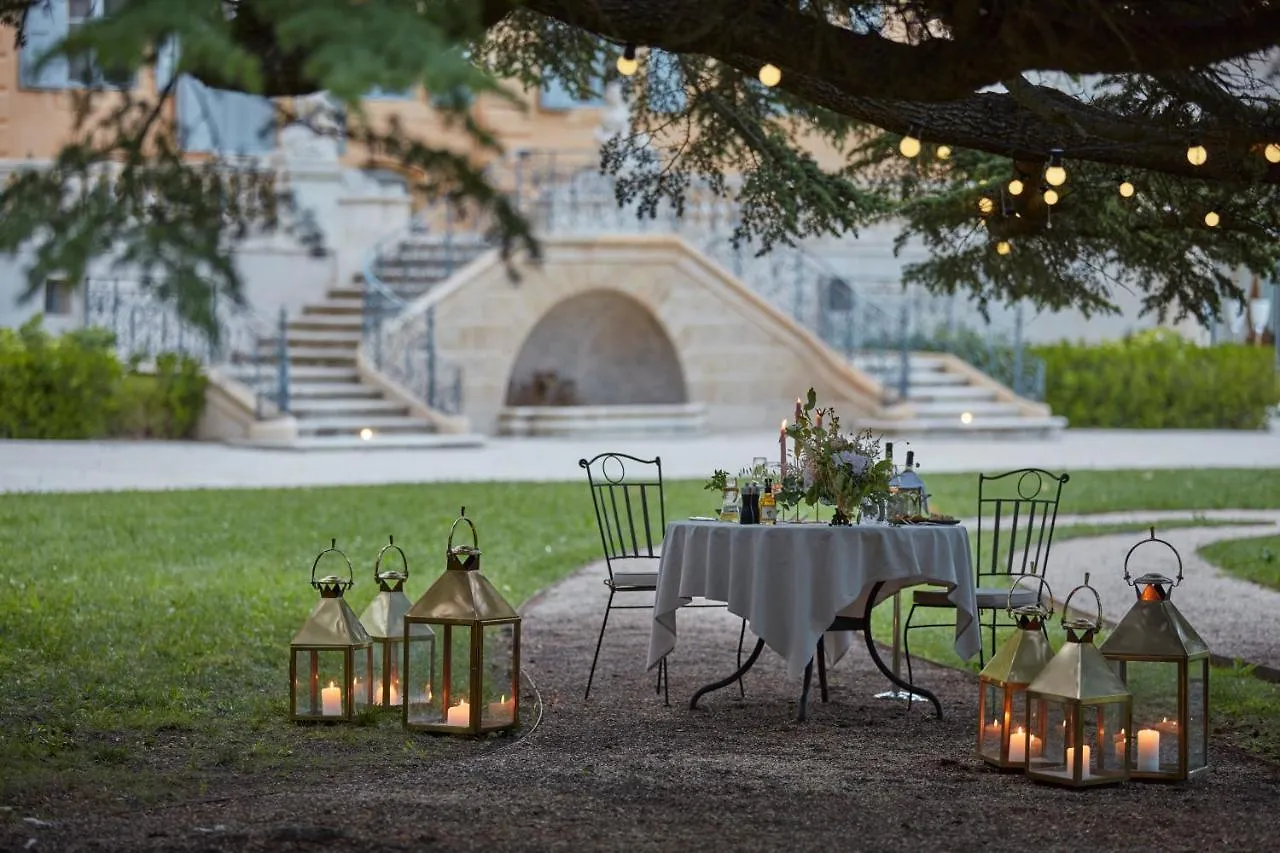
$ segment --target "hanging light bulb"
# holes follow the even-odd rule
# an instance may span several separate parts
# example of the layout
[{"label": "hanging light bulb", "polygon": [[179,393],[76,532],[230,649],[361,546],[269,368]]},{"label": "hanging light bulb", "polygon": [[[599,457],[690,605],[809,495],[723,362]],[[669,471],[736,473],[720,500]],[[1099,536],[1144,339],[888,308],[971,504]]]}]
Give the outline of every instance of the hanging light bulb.
[{"label": "hanging light bulb", "polygon": [[900,142],[899,146],[899,150],[902,155],[908,159],[916,157],[921,151],[921,141],[913,135],[914,131],[909,131],[908,135],[904,136]]},{"label": "hanging light bulb", "polygon": [[618,58],[616,62],[616,67],[619,74],[628,77],[632,76],[638,71],[638,62],[636,58],[636,45],[629,43],[625,45],[623,53]]},{"label": "hanging light bulb", "polygon": [[1266,160],[1271,163],[1280,163],[1280,144],[1270,143],[1265,146],[1264,151],[1264,155]]},{"label": "hanging light bulb", "polygon": [[1007,189],[1010,195],[1017,196],[1021,195],[1025,187],[1023,181],[1016,177],[1008,183]]},{"label": "hanging light bulb", "polygon": [[937,146],[935,153],[938,160],[948,160],[952,154],[952,150],[950,146],[945,144]]},{"label": "hanging light bulb", "polygon": [[1207,160],[1207,149],[1202,145],[1195,143],[1187,149],[1186,155],[1188,162],[1195,166],[1202,166]]},{"label": "hanging light bulb", "polygon": [[1008,241],[1002,240],[996,244],[996,250],[998,254],[1003,256],[1010,254],[1012,249],[1011,245]]},{"label": "hanging light bulb", "polygon": [[782,72],[777,66],[767,63],[760,68],[758,75],[760,82],[767,87],[773,87],[779,84],[782,76]]},{"label": "hanging light bulb", "polygon": [[1051,188],[1047,188],[1044,192],[1043,197],[1044,203],[1047,205],[1052,206],[1058,203],[1060,197],[1057,191]]},{"label": "hanging light bulb", "polygon": [[978,208],[981,214],[988,215],[994,211],[995,207],[994,201],[990,197],[982,196],[978,202]]},{"label": "hanging light bulb", "polygon": [[1051,186],[1057,187],[1065,183],[1067,176],[1066,171],[1062,164],[1062,149],[1053,149],[1050,153],[1050,162],[1044,173],[1045,181]]},{"label": "hanging light bulb", "polygon": [[1135,187],[1129,180],[1123,180],[1119,185],[1118,190],[1120,195],[1125,198],[1131,198],[1135,193]]},{"label": "hanging light bulb", "polygon": [[1218,213],[1214,211],[1208,211],[1204,217],[1204,222],[1207,227],[1217,227],[1220,221],[1220,217]]}]

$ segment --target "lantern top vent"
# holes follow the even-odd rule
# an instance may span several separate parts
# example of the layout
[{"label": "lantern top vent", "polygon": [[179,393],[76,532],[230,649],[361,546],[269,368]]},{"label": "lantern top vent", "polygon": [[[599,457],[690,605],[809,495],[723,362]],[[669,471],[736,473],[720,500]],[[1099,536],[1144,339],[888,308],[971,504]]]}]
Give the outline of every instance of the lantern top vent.
[{"label": "lantern top vent", "polygon": [[[497,622],[517,620],[519,616],[488,579],[480,573],[478,539],[474,524],[466,517],[465,508],[451,528],[446,554],[446,570],[410,609],[406,618],[422,621],[468,624],[479,622]],[[459,523],[465,521],[471,529],[474,544],[453,546],[453,538]]]},{"label": "lantern top vent", "polygon": [[[1142,540],[1130,549],[1125,561],[1125,579],[1136,589],[1137,601],[1116,627],[1101,648],[1102,653],[1110,657],[1121,657],[1129,659],[1175,660],[1208,656],[1209,650],[1207,644],[1179,611],[1170,599],[1170,593],[1183,579],[1182,563],[1179,552],[1167,541],[1156,538],[1153,527],[1150,538]],[[1178,570],[1176,580],[1157,573],[1147,573],[1131,581],[1129,570],[1129,559],[1139,546],[1154,542],[1166,546],[1177,558]]]},{"label": "lantern top vent", "polygon": [[[312,565],[311,585],[321,592],[321,598],[316,604],[307,619],[291,641],[291,645],[324,648],[365,647],[371,643],[371,638],[342,596],[344,591],[352,586],[354,582],[351,565],[345,554],[336,548],[336,540],[332,540],[330,548],[322,550]],[[331,553],[341,556],[347,564],[348,573],[346,579],[334,574],[316,579],[316,570],[321,559]]]},{"label": "lantern top vent", "polygon": [[[1067,642],[1027,688],[1028,692],[1050,695],[1086,703],[1097,703],[1119,701],[1131,695],[1126,685],[1112,669],[1092,642],[1093,636],[1102,623],[1100,598],[1097,592],[1089,583],[1089,574],[1085,573],[1085,583],[1073,589],[1063,606],[1064,615],[1061,623],[1067,631]],[[1096,602],[1096,616],[1093,620],[1087,617],[1068,618],[1071,598],[1083,589],[1093,594]]]}]

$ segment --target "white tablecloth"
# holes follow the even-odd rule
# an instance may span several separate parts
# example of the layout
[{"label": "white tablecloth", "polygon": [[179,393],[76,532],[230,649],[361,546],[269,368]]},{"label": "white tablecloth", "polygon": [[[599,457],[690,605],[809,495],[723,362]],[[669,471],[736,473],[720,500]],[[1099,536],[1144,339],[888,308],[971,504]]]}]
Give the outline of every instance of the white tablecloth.
[{"label": "white tablecloth", "polygon": [[[822,524],[745,525],[704,521],[679,521],[668,524],[663,544],[647,664],[652,669],[676,645],[676,611],[693,596],[726,602],[730,612],[746,619],[753,633],[786,659],[790,676],[799,676],[813,655],[818,640],[837,615],[862,616],[867,596],[876,583],[885,582],[877,598],[883,600],[902,588],[920,584],[939,584],[950,588],[949,599],[956,604],[955,650],[966,661],[979,650],[980,637],[967,531],[962,526],[866,526],[832,527]],[[833,632],[826,640],[828,659],[833,664],[849,647],[854,637],[850,632]]]}]

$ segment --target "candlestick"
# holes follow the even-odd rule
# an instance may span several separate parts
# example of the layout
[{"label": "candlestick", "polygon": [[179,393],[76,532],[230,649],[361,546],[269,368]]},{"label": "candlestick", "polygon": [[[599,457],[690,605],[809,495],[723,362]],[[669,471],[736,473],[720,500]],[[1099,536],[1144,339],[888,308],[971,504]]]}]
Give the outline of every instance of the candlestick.
[{"label": "candlestick", "polygon": [[448,709],[447,722],[450,725],[465,727],[470,726],[470,708],[469,703],[465,700],[461,700],[458,705],[453,706]]},{"label": "candlestick", "polygon": [[780,451],[780,477],[785,477],[787,465],[786,440],[787,419],[782,419],[779,439]]},{"label": "candlestick", "polygon": [[1159,772],[1159,754],[1160,732],[1154,729],[1141,729],[1137,734],[1137,762],[1136,769],[1140,772]]},{"label": "candlestick", "polygon": [[341,688],[335,686],[334,682],[331,681],[329,687],[321,689],[322,701],[322,716],[342,716],[342,693]]},{"label": "candlestick", "polygon": [[[1082,771],[1081,778],[1088,778],[1091,774],[1090,768],[1091,758],[1091,747],[1085,744],[1082,748]],[[1075,747],[1068,747],[1066,751],[1066,771],[1069,775],[1074,773]]]},{"label": "candlestick", "polygon": [[797,397],[796,401],[795,412],[795,422],[799,423],[802,419],[803,415],[803,411],[801,399]]}]

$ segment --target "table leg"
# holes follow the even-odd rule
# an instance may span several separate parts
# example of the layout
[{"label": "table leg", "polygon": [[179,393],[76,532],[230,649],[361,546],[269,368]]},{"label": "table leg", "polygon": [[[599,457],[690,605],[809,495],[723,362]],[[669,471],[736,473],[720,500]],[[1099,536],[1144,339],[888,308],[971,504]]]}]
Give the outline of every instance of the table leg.
[{"label": "table leg", "polygon": [[689,705],[690,710],[696,709],[699,699],[705,694],[728,686],[741,679],[744,674],[752,667],[761,654],[765,644],[763,639],[757,639],[755,647],[746,661],[730,676],[702,687],[694,693]]},{"label": "table leg", "polygon": [[798,705],[797,723],[803,723],[806,719],[807,705],[814,663],[813,658],[810,659],[806,666],[804,673],[802,691]]},{"label": "table leg", "polygon": [[[892,603],[892,670],[894,674],[900,677],[901,673],[901,593],[895,591]],[[924,696],[900,689],[894,689],[875,694],[874,698],[907,701],[917,700],[924,701]]]},{"label": "table leg", "polygon": [[940,720],[943,716],[940,702],[933,693],[923,688],[917,687],[902,678],[887,668],[879,653],[872,635],[870,613],[865,621],[864,634],[869,653],[874,663],[890,682],[906,691],[909,710],[910,703],[914,698],[921,697],[928,700],[934,705],[936,717]]}]

